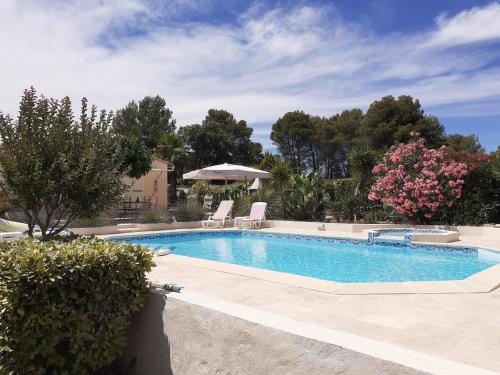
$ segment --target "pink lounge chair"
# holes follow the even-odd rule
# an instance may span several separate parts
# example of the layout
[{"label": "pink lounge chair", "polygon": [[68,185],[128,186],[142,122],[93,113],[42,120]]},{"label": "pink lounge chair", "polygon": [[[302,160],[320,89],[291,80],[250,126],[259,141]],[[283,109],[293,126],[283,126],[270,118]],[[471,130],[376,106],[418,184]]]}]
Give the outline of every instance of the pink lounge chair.
[{"label": "pink lounge chair", "polygon": [[252,204],[251,210],[249,216],[241,217],[235,217],[235,226],[245,227],[247,223],[252,227],[261,227],[262,223],[266,220],[266,215],[265,217],[267,206],[267,202],[256,202]]},{"label": "pink lounge chair", "polygon": [[202,228],[208,228],[212,222],[220,227],[224,227],[225,220],[231,219],[231,213],[234,201],[230,200],[222,200],[219,205],[216,212],[213,215],[209,216],[207,220],[202,221]]}]

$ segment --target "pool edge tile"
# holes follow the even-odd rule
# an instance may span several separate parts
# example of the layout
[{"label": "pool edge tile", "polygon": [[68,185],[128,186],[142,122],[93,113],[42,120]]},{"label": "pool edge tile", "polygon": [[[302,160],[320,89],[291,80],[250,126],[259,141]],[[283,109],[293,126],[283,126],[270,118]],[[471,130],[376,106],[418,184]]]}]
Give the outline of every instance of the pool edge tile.
[{"label": "pool edge tile", "polygon": [[[232,264],[172,254],[165,257],[158,257],[154,260],[161,266],[167,266],[171,262],[221,272],[258,279],[270,282],[299,287],[326,293],[338,295],[362,295],[385,294],[450,294],[473,293],[487,293],[495,289],[499,283],[493,283],[489,280],[484,281],[479,280],[433,281],[391,282],[369,283],[343,283],[318,279],[310,277]],[[500,281],[500,265],[497,265],[499,276]]]}]

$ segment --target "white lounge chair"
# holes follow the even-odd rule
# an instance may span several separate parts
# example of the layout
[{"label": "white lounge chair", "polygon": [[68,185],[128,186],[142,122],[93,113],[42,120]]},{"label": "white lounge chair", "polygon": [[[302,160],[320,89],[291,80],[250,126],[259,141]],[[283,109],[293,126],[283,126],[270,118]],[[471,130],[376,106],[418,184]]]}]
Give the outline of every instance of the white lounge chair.
[{"label": "white lounge chair", "polygon": [[28,230],[28,225],[24,223],[20,222],[18,222],[2,219],[0,217],[0,231],[3,232],[24,232]]},{"label": "white lounge chair", "polygon": [[202,220],[202,227],[208,228],[212,222],[220,227],[224,227],[225,220],[231,219],[231,214],[234,201],[230,200],[221,201],[217,210],[213,215],[209,216],[207,220]]},{"label": "white lounge chair", "polygon": [[10,240],[14,240],[26,236],[22,233],[24,232],[0,232],[0,242],[8,241]]},{"label": "white lounge chair", "polygon": [[242,227],[247,227],[248,224],[251,227],[261,227],[262,223],[266,221],[266,216],[267,202],[256,202],[252,204],[249,216],[241,217],[235,217],[235,226]]}]

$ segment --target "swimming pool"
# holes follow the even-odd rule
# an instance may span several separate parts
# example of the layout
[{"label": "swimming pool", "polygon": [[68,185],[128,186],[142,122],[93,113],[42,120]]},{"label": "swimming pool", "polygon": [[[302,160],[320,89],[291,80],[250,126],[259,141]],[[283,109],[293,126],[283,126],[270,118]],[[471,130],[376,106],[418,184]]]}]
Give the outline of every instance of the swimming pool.
[{"label": "swimming pool", "polygon": [[497,253],[472,248],[458,247],[405,245],[389,243],[379,243],[370,245],[365,241],[327,237],[241,231],[230,231],[197,231],[150,235],[116,237],[112,240],[148,246],[155,250],[170,249],[173,254],[234,264],[346,283],[367,282],[387,282],[449,280],[462,280],[499,262]]}]

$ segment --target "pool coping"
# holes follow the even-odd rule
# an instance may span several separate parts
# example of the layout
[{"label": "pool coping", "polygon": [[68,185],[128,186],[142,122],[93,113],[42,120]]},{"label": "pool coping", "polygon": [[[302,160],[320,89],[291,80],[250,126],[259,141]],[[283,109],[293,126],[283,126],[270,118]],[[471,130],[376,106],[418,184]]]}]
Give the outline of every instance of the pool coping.
[{"label": "pool coping", "polygon": [[[184,265],[259,279],[271,282],[299,287],[332,294],[345,295],[394,294],[448,294],[471,293],[488,293],[500,287],[500,263],[470,276],[463,280],[443,281],[376,282],[346,283],[324,280],[306,276],[239,265],[191,257],[173,254],[161,257],[156,255],[155,260],[156,265],[167,265],[171,262]],[[202,229],[180,230],[170,230],[149,232],[122,233],[105,236],[105,238],[125,237],[186,232],[206,232],[207,230]],[[322,233],[320,234],[307,234],[305,236],[328,237],[343,240],[356,240],[360,242],[359,238],[334,236]],[[472,246],[464,246],[448,244],[419,243],[414,244],[424,246],[469,248]],[[213,229],[210,231],[241,231],[236,228],[225,228],[223,229]],[[262,232],[269,234],[292,234],[276,230]],[[498,250],[475,246],[474,248],[498,253]],[[296,235],[305,235],[297,232]]]}]

